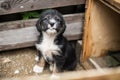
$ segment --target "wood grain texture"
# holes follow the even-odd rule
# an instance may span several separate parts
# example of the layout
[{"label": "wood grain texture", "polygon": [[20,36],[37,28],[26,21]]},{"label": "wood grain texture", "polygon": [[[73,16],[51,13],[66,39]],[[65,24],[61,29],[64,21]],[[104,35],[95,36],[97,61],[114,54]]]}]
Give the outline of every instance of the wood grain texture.
[{"label": "wood grain texture", "polygon": [[78,40],[76,43],[76,52],[77,62],[80,63],[81,62],[80,59],[82,51],[82,40]]},{"label": "wood grain texture", "polygon": [[100,0],[101,2],[112,9],[120,14],[120,0]]},{"label": "wood grain texture", "polygon": [[108,52],[109,51],[119,51],[120,49],[120,36],[119,38],[120,30],[120,26],[119,28],[120,24],[119,22],[120,16],[120,14],[114,11],[110,8],[105,5],[99,1],[97,0],[89,0],[89,2],[87,10],[85,17],[84,38],[83,47],[84,45],[83,50],[83,57],[82,55],[83,60],[85,60],[90,57],[97,57],[106,55]]},{"label": "wood grain texture", "polygon": [[[120,78],[120,68],[116,68],[114,69],[102,69],[106,72],[102,72],[98,70],[94,70],[82,71],[76,71],[70,72],[58,73],[59,79],[56,80],[119,80]],[[30,76],[25,76],[23,77],[24,76],[19,77],[5,78],[0,78],[2,80],[50,80],[51,74],[41,74],[40,76],[36,75]]]},{"label": "wood grain texture", "polygon": [[[33,26],[35,25],[37,20],[38,20],[38,18],[36,19],[22,20],[17,21],[13,21],[0,23],[0,31],[8,30],[15,29],[28,27]],[[66,23],[68,24],[72,22],[81,21],[81,23],[84,19],[84,13],[77,13],[75,14],[63,15],[64,18]]]},{"label": "wood grain texture", "polygon": [[0,3],[0,7],[1,5],[0,10],[0,15],[2,15],[14,13],[27,11],[36,10],[50,8],[60,7],[64,6],[77,5],[81,4],[85,4],[85,0],[1,0]]},{"label": "wood grain texture", "polygon": [[[103,57],[101,57],[89,58],[91,59],[101,67],[99,68],[108,68],[109,67],[106,61],[106,58],[107,56]],[[91,61],[91,63],[92,63],[92,62]]]},{"label": "wood grain texture", "polygon": [[[34,46],[35,42],[37,39],[38,33],[35,26],[34,25],[36,21],[35,19],[35,21],[33,20],[32,24],[26,26],[20,27],[16,27],[15,25],[22,24],[20,25],[25,25],[20,23],[19,22],[21,21],[16,22],[14,22],[18,24],[14,24],[14,25],[14,27],[12,27],[10,28],[8,24],[7,29],[6,28],[2,28],[4,29],[0,31],[0,51],[12,49],[21,48],[27,47]],[[79,16],[75,14],[74,16],[72,15],[67,15],[65,16],[66,18],[67,27],[65,32],[64,35],[68,40],[75,40],[80,39],[82,38],[82,34],[83,20],[80,20],[84,18],[80,18],[81,16],[81,13]],[[24,23],[28,22],[26,21],[24,22],[22,23]],[[83,17],[84,15],[84,14],[82,15]],[[9,23],[10,24],[12,25],[13,24]],[[30,22],[32,21],[31,19]],[[76,18],[77,17],[79,18]]]},{"label": "wood grain texture", "polygon": [[93,0],[87,0],[87,4],[85,16],[84,26],[84,30],[83,41],[83,49],[81,61],[84,61],[88,59],[91,55],[90,51],[89,53],[90,50],[88,50],[92,47],[88,45],[91,45],[89,44],[89,40],[88,40],[90,36],[88,36],[89,34],[90,25],[89,27],[90,23],[91,18],[90,20],[91,7],[92,3],[91,5],[92,1]]},{"label": "wood grain texture", "polygon": [[85,70],[96,69],[94,65],[88,60],[85,61],[81,63],[81,64]]}]

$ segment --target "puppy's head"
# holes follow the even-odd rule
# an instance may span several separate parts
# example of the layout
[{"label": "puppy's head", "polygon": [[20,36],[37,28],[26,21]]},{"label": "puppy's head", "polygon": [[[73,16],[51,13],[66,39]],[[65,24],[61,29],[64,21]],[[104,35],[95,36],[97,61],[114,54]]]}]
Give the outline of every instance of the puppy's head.
[{"label": "puppy's head", "polygon": [[49,9],[51,10],[47,10],[42,13],[39,19],[36,24],[37,30],[40,32],[46,32],[48,34],[57,34],[58,35],[64,33],[66,27],[65,22],[61,14],[56,10]]}]

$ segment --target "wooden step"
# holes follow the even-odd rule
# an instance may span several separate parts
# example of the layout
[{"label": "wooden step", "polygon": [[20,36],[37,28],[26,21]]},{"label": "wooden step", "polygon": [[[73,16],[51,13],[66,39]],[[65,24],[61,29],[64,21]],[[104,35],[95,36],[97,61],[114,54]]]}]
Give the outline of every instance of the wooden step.
[{"label": "wooden step", "polygon": [[[34,19],[30,20],[25,21],[27,20],[25,20],[12,22],[4,23],[0,23],[0,28],[1,26],[0,33],[0,51],[12,49],[21,48],[27,47],[34,46],[35,42],[37,39],[38,33],[36,29],[35,24],[37,20],[38,19]],[[64,34],[67,39],[70,40],[74,40],[81,39],[82,37],[82,31],[83,23],[84,13],[79,13],[81,14],[75,14],[65,15],[64,17],[66,22],[67,28]]]}]

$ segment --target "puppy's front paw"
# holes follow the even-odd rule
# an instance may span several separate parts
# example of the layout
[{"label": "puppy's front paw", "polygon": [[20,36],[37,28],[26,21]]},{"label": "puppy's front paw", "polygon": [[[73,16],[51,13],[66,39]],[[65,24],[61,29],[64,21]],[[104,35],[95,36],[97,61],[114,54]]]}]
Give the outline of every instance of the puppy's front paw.
[{"label": "puppy's front paw", "polygon": [[60,80],[60,76],[55,74],[53,74],[50,76],[50,80]]},{"label": "puppy's front paw", "polygon": [[52,73],[53,70],[53,65],[50,65],[49,68]]},{"label": "puppy's front paw", "polygon": [[44,68],[45,67],[41,67],[37,65],[36,64],[33,68],[33,71],[36,73],[42,73]]},{"label": "puppy's front paw", "polygon": [[36,49],[39,50],[40,48],[39,44],[35,44]]}]

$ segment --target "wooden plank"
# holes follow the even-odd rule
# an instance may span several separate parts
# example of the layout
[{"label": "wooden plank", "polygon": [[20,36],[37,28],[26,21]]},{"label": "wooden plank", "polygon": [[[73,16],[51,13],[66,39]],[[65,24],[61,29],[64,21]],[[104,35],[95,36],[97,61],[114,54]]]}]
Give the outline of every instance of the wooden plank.
[{"label": "wooden plank", "polygon": [[[34,46],[35,42],[37,39],[38,32],[37,31],[35,26],[34,25],[30,25],[32,26],[22,28],[14,27],[17,29],[10,28],[7,30],[4,29],[3,31],[0,31],[0,51],[12,49],[21,48],[25,47]],[[81,39],[82,37],[82,30],[81,30],[83,26],[83,20],[79,19],[74,19],[72,15],[66,15],[66,19],[68,18],[67,22],[66,20],[67,26],[67,28],[64,34],[67,38],[69,40],[74,40]],[[18,20],[17,24],[19,22]]]},{"label": "wooden plank", "polygon": [[85,70],[95,69],[95,66],[88,60],[85,61],[81,63],[81,64]]},{"label": "wooden plank", "polygon": [[0,15],[3,15],[8,14],[21,12],[35,10],[44,9],[48,8],[52,8],[66,6],[74,5],[85,4],[85,0],[1,0],[0,3],[0,7],[1,5],[0,10]]},{"label": "wooden plank", "polygon": [[78,40],[76,44],[76,52],[77,62],[80,63],[81,62],[80,59],[82,51],[82,40]]},{"label": "wooden plank", "polygon": [[[0,23],[0,31],[8,30],[15,29],[28,27],[33,26],[35,25],[37,20],[38,20],[38,18],[36,19],[22,20],[17,21],[13,21]],[[84,13],[78,13],[74,14],[64,15],[63,16],[67,24],[71,23],[72,22],[81,21],[82,22],[84,18]]]},{"label": "wooden plank", "polygon": [[[70,72],[58,73],[57,76],[59,76],[59,79],[56,80],[119,80],[120,78],[120,68],[116,68],[114,69],[103,69],[105,72],[104,73],[98,70],[94,70],[82,71],[76,71]],[[39,76],[40,75],[25,76],[18,77],[6,78],[2,77],[4,78],[0,78],[2,80],[50,80],[51,74],[42,74]]]},{"label": "wooden plank", "polygon": [[[107,59],[107,56],[103,57],[100,57],[90,58],[83,62],[82,61],[82,66],[87,70],[93,69],[97,69],[103,72],[103,69],[101,68],[108,68],[110,63],[106,62],[109,60],[111,59]],[[109,62],[110,62],[111,61],[109,61]]]},{"label": "wooden plank", "polygon": [[87,70],[91,69],[95,69],[95,68],[100,70],[100,68],[102,72],[102,68],[110,67],[107,65],[106,58],[107,57],[100,57],[94,58],[90,58],[87,60],[83,62],[82,62],[81,58],[82,60],[82,53],[81,55],[82,51],[82,40],[80,41],[81,40],[77,41],[76,47],[76,51],[77,61],[81,63],[80,64],[84,67],[83,68]]},{"label": "wooden plank", "polygon": [[101,2],[112,9],[120,14],[120,0],[100,0]]},{"label": "wooden plank", "polygon": [[[90,16],[91,8],[92,3],[91,5],[92,0],[87,0],[87,1],[86,5],[87,3],[85,16],[84,29],[83,41],[84,39],[83,44],[82,58],[81,60],[84,61],[88,59],[91,55],[89,51],[88,53],[89,49],[88,51],[87,49],[92,48],[88,45],[90,45],[89,42],[88,38],[91,36],[88,36],[89,32]],[[89,47],[89,48],[88,48],[88,47]]]},{"label": "wooden plank", "polygon": [[81,55],[82,51],[82,47],[83,43],[82,45],[82,40],[78,40],[76,44],[76,52],[77,62],[80,63],[81,66],[86,70],[95,69],[94,65],[91,63],[89,59],[83,62],[82,59],[82,53]]},{"label": "wooden plank", "polygon": [[[102,68],[100,69],[104,68],[113,67],[118,67],[120,64],[120,62],[118,60],[120,58],[120,54],[118,54],[120,53],[116,54],[112,52],[112,54],[109,53],[109,55],[101,57],[95,57],[89,58],[89,60],[96,68],[97,69]],[[116,59],[117,56],[119,58],[117,59]],[[97,68],[97,66],[98,66],[98,67]],[[116,57],[115,57],[115,56],[116,56]]]},{"label": "wooden plank", "polygon": [[102,57],[100,57],[90,58],[96,63],[97,63],[98,66],[99,64],[100,68],[108,68],[109,67],[106,61],[106,56]]}]

